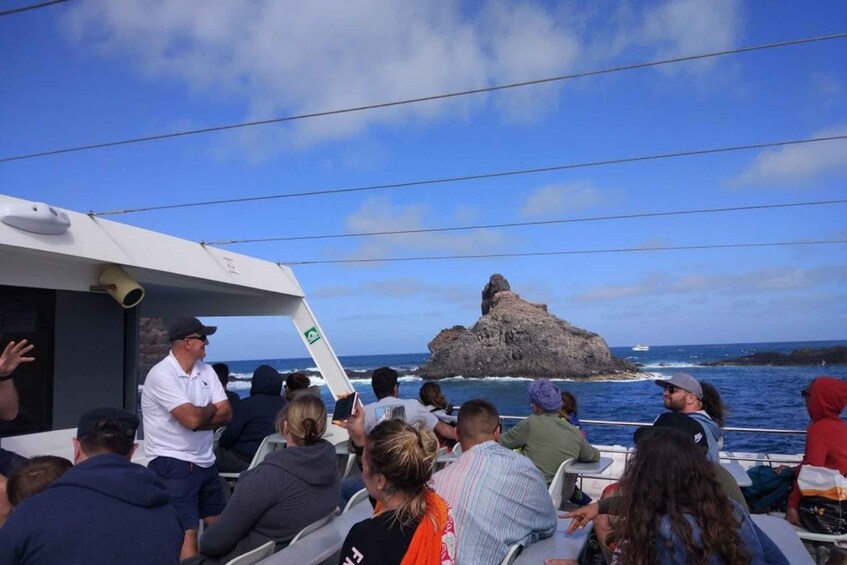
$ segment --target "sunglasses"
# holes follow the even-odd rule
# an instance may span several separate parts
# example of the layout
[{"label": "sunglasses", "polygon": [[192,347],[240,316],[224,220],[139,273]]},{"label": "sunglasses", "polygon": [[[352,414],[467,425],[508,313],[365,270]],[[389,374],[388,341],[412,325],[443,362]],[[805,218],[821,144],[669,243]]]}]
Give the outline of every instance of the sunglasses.
[{"label": "sunglasses", "polygon": [[188,336],[182,339],[187,340],[194,340],[205,341],[207,340],[207,336]]},{"label": "sunglasses", "polygon": [[684,390],[674,385],[667,385],[666,389],[670,395],[674,394],[677,390]]}]

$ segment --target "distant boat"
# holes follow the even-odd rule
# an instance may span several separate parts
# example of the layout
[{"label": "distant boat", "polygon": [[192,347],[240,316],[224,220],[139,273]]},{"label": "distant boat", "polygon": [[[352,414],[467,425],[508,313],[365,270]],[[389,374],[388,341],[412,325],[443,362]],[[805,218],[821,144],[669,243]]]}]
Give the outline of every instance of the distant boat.
[{"label": "distant boat", "polygon": [[650,347],[647,345],[638,344],[630,348],[634,351],[638,351],[640,352],[645,351],[649,351]]}]

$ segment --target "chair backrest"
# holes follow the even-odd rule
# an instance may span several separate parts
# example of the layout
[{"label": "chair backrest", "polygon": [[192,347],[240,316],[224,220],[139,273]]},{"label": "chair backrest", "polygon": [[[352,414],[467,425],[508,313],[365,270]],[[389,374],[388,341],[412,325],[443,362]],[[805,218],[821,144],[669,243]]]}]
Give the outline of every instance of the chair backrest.
[{"label": "chair backrest", "polygon": [[564,460],[557,470],[551,482],[548,490],[553,502],[555,508],[559,511],[562,501],[562,493],[564,485],[566,472],[566,467],[572,463],[573,459]]},{"label": "chair backrest", "polygon": [[263,439],[252,460],[247,470],[253,469],[261,463],[268,454],[275,450],[277,444],[270,440],[278,435],[276,434],[271,434]]},{"label": "chair backrest", "polygon": [[274,552],[275,546],[275,542],[271,540],[264,544],[227,562],[227,565],[252,565],[267,557],[271,556]]},{"label": "chair backrest", "polygon": [[290,541],[289,545],[292,545],[300,539],[328,524],[335,518],[334,512],[320,519],[305,527]]},{"label": "chair backrest", "polygon": [[522,551],[523,547],[520,543],[516,543],[509,547],[509,549],[505,557],[500,563],[500,565],[512,565]]},{"label": "chair backrest", "polygon": [[368,497],[368,493],[367,489],[363,488],[355,493],[348,501],[342,513],[346,512]]},{"label": "chair backrest", "polygon": [[356,456],[354,453],[350,453],[347,457],[347,460],[345,465],[345,469],[342,475],[342,479],[348,477],[352,471],[355,465],[356,461]]}]

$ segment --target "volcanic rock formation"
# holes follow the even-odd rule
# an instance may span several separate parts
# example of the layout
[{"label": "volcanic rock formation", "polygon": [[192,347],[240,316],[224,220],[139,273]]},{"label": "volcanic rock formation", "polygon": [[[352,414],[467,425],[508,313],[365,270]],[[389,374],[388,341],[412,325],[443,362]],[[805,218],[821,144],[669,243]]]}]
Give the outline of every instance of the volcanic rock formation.
[{"label": "volcanic rock formation", "polygon": [[612,356],[606,343],[598,334],[576,327],[548,313],[546,305],[528,303],[511,291],[508,281],[499,274],[493,274],[482,293],[482,317],[469,329],[459,325],[442,331],[427,345],[433,357],[421,367],[421,375],[425,378],[435,379],[460,375],[466,377],[505,376],[540,378],[569,378],[634,375],[639,370],[632,364]]}]

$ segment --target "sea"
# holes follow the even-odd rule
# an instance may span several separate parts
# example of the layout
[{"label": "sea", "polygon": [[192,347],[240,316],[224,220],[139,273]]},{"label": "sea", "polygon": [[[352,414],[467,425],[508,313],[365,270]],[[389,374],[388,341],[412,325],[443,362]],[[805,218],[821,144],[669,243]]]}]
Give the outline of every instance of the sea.
[{"label": "sea", "polygon": [[[631,347],[611,347],[613,355],[641,365],[643,376],[636,380],[588,381],[553,379],[560,390],[573,392],[578,401],[578,417],[583,420],[623,421],[650,424],[663,410],[661,390],[654,380],[670,377],[674,372],[685,372],[716,386],[729,409],[726,426],[759,429],[804,430],[810,422],[800,391],[817,376],[825,375],[847,379],[847,365],[787,367],[765,366],[736,367],[706,367],[700,363],[732,358],[759,352],[789,353],[795,349],[847,346],[847,340],[834,341],[652,346],[645,352],[632,351]],[[530,412],[526,387],[531,379],[510,377],[467,378],[455,377],[439,381],[443,392],[455,407],[469,399],[484,398],[495,404],[502,415],[527,416]],[[375,400],[370,384],[370,371],[381,366],[394,367],[400,374],[400,397],[416,399],[423,380],[413,373],[429,358],[429,353],[344,356],[339,358],[343,366],[354,373],[352,383],[366,404]],[[800,434],[754,433],[725,431],[724,451],[793,454],[804,452],[804,436]],[[318,371],[311,358],[240,360],[226,361],[233,376],[246,380],[230,382],[228,388],[243,396],[249,395],[250,377],[258,365],[267,364],[284,373],[295,371]],[[596,444],[631,446],[634,427],[610,427],[583,423],[589,441]],[[321,386],[322,396],[330,410],[335,403],[332,396],[321,377],[312,377],[312,383]]]}]

